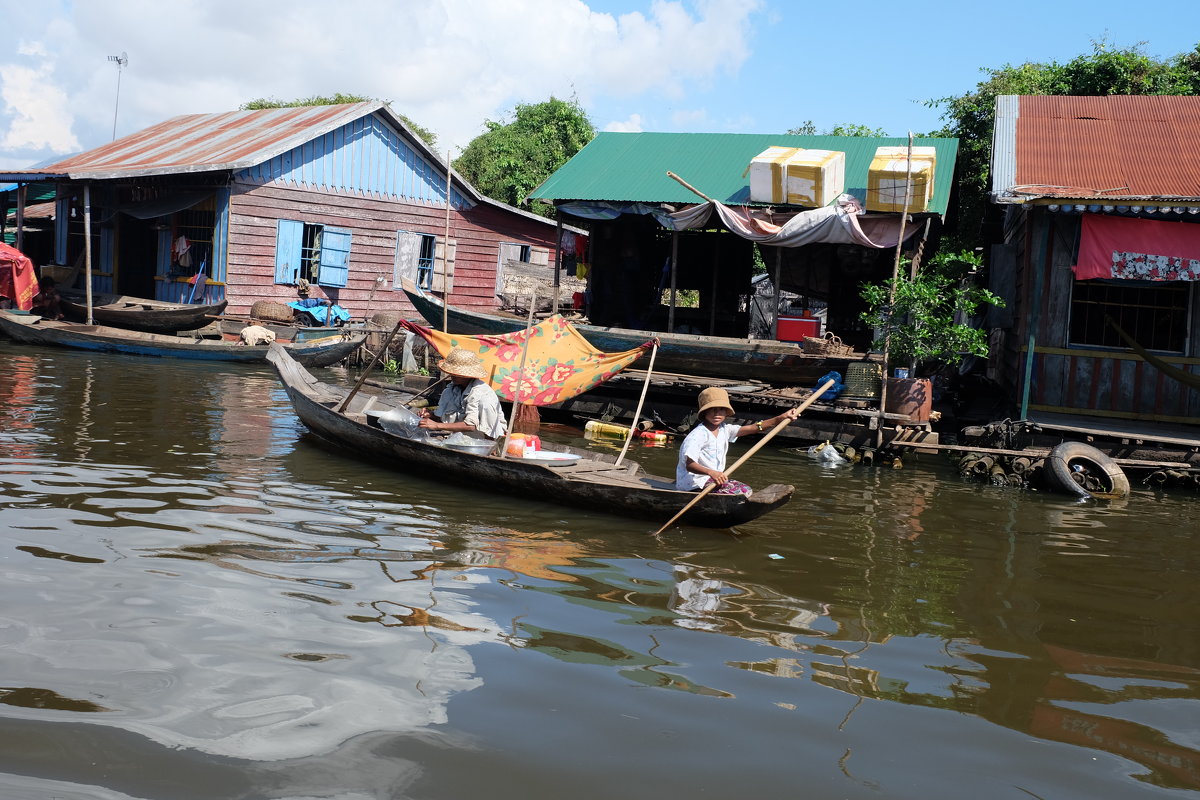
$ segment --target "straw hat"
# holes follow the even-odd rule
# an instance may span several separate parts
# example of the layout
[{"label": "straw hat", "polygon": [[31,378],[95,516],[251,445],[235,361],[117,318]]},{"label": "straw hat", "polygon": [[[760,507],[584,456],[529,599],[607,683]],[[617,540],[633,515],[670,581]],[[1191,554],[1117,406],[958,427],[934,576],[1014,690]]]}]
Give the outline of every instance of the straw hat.
[{"label": "straw hat", "polygon": [[484,370],[483,363],[477,354],[460,348],[454,348],[448,354],[438,365],[439,369],[447,375],[487,380],[487,375]]},{"label": "straw hat", "polygon": [[731,414],[733,410],[728,393],[725,389],[713,387],[702,390],[698,398],[699,410],[698,414],[703,415],[707,409],[715,407],[727,408]]}]

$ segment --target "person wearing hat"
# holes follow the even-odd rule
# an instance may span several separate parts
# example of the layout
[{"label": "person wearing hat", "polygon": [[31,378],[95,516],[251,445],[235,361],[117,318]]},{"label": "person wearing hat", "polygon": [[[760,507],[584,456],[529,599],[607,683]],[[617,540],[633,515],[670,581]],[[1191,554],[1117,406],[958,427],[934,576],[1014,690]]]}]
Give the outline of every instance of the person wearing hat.
[{"label": "person wearing hat", "polygon": [[731,479],[725,474],[727,447],[740,437],[762,432],[797,417],[800,412],[794,407],[775,417],[743,426],[727,420],[734,414],[727,391],[723,388],[711,387],[701,391],[698,398],[698,422],[682,442],[676,473],[676,489],[684,491],[699,491],[710,482],[716,483],[714,493],[751,495],[751,488],[745,484]]},{"label": "person wearing hat", "polygon": [[437,366],[450,379],[450,384],[442,393],[437,407],[431,416],[426,410],[420,422],[421,427],[430,430],[471,433],[477,432],[489,438],[495,439],[505,434],[505,420],[498,396],[488,384],[482,361],[477,354],[460,348],[453,348]]}]

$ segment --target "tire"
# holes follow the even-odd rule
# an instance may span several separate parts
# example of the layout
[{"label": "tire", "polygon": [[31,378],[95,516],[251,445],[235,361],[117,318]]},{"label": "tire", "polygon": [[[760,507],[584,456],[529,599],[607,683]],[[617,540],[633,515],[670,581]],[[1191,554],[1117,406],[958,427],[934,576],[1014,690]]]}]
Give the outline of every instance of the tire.
[{"label": "tire", "polygon": [[[1130,484],[1124,473],[1114,460],[1093,446],[1079,442],[1065,442],[1054,447],[1046,458],[1043,473],[1049,488],[1075,496],[1106,499],[1125,497],[1130,494]],[[1089,477],[1101,485],[1099,489],[1086,487],[1082,481]]]}]

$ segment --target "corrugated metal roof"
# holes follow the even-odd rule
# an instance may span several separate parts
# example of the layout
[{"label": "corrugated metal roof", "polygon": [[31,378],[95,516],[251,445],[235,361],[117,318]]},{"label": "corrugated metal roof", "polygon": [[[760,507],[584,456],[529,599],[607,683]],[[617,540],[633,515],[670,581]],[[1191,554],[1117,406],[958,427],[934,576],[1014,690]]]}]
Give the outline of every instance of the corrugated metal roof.
[{"label": "corrugated metal roof", "polygon": [[[886,138],[757,134],[667,133],[626,133],[602,132],[531,194],[530,199],[666,203],[698,203],[699,197],[665,174],[674,172],[704,194],[727,204],[749,203],[749,180],[744,175],[752,159],[772,145],[844,151],[846,155],[846,191],[865,201],[868,169],[877,146],[907,146],[908,138]],[[946,211],[957,153],[958,139],[915,138],[913,145],[937,147],[934,197],[929,209],[942,215]]]},{"label": "corrugated metal roof", "polygon": [[[261,163],[368,114],[381,112],[392,125],[412,136],[402,121],[381,101],[349,104],[297,107],[178,116],[109,143],[27,173],[33,175],[60,175],[75,179],[106,179],[124,177],[244,169]],[[430,157],[441,164],[436,154],[430,153]],[[6,174],[19,177],[19,171]]]},{"label": "corrugated metal roof", "polygon": [[[1011,101],[1012,96],[997,98],[997,140],[993,155],[993,198],[1003,202],[1039,196],[1078,199],[1134,199],[1199,200],[1200,188],[1200,96],[1117,96],[1018,96],[1015,110],[1009,105],[1006,115],[1016,115],[1007,141],[1001,141],[1000,115],[1002,102]],[[1004,170],[998,170],[998,159],[1010,146],[1015,155],[1015,169],[1010,184]]]}]

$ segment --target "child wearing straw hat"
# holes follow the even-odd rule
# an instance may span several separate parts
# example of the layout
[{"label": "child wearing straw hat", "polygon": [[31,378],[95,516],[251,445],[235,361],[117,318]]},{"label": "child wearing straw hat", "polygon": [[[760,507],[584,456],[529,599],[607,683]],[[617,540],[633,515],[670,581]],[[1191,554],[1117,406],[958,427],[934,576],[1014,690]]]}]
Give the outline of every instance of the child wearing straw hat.
[{"label": "child wearing straw hat", "polygon": [[425,409],[420,422],[420,427],[431,430],[471,433],[476,432],[493,439],[504,435],[506,426],[499,399],[494,391],[488,384],[482,361],[477,354],[460,348],[453,348],[437,367],[449,377],[450,384],[442,393],[437,407],[431,416]]},{"label": "child wearing straw hat", "polygon": [[726,389],[711,387],[701,391],[698,398],[699,421],[682,442],[676,473],[676,488],[683,491],[699,491],[709,482],[717,484],[712,493],[750,495],[752,490],[745,484],[731,479],[725,474],[727,446],[741,437],[761,432],[798,417],[798,408],[792,408],[775,417],[750,424],[742,425],[727,421],[734,413]]}]

